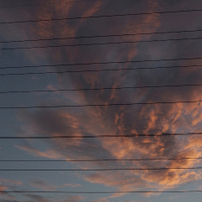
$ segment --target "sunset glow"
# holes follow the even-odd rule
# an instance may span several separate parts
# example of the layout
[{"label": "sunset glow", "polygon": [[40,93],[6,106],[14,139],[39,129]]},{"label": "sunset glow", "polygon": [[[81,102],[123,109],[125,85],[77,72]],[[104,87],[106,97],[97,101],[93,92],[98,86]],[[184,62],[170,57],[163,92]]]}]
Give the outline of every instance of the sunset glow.
[{"label": "sunset glow", "polygon": [[0,5],[0,50],[1,86],[0,93],[0,202],[163,202],[191,202],[200,202],[202,197],[202,72],[201,32],[202,2],[198,0],[168,0],[57,0],[34,0],[30,1],[20,0],[1,0]]}]

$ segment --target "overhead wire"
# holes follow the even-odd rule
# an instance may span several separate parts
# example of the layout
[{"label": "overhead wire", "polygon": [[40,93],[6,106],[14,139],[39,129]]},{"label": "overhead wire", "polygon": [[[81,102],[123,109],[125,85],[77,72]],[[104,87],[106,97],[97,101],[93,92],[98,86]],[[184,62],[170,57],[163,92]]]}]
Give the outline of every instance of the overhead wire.
[{"label": "overhead wire", "polygon": [[172,157],[174,158],[139,158],[121,159],[42,159],[22,159],[0,159],[0,162],[97,162],[110,161],[114,162],[113,161],[117,162],[118,161],[172,161],[189,160],[202,160],[202,157],[196,157],[198,158],[190,157],[174,157],[176,158]]},{"label": "overhead wire", "polygon": [[42,90],[38,89],[34,90],[16,90],[4,91],[0,91],[0,94],[14,94],[21,93],[25,94],[30,93],[46,93],[63,92],[72,92],[89,91],[93,91],[110,90],[118,90],[135,89],[142,89],[159,88],[172,88],[189,87],[201,87],[202,85],[202,84],[172,84],[168,85],[154,85],[136,86],[132,86],[116,87],[112,87],[94,88],[90,88],[72,89],[60,89],[50,90],[46,89]]},{"label": "overhead wire", "polygon": [[1,48],[0,50],[4,51],[19,50],[24,50],[37,49],[54,48],[70,47],[85,46],[99,46],[116,45],[130,44],[143,43],[159,42],[176,41],[200,40],[202,39],[202,37],[189,37],[187,38],[182,38],[160,39],[149,40],[135,41],[127,41],[109,42],[102,42],[84,43],[73,44],[53,45],[40,46],[22,47],[17,47],[5,48]]},{"label": "overhead wire", "polygon": [[[171,58],[155,59],[137,60],[119,61],[100,62],[96,62],[80,63],[70,63],[52,64],[48,64],[34,65],[16,66],[0,67],[0,69],[21,69],[26,68],[49,67],[69,66],[84,66],[99,65],[103,65],[118,64],[135,63],[153,62],[165,62],[176,61],[183,60],[187,61],[196,60],[201,60],[202,58],[202,57],[193,57],[191,58]],[[90,70],[86,70],[84,71],[88,71]],[[73,71],[75,70],[70,70]]]},{"label": "overhead wire", "polygon": [[202,169],[202,167],[167,167],[161,167],[159,168],[101,168],[83,169],[78,169],[80,168],[73,169],[75,168],[69,169],[63,169],[65,168],[59,169],[61,168],[51,169],[52,168],[44,169],[46,168],[39,169],[33,168],[35,169],[30,168],[28,169],[22,168],[24,169],[14,169],[16,168],[10,169],[4,168],[0,168],[0,172],[86,172],[107,171],[147,171],[145,170],[151,171],[168,170],[195,170]]},{"label": "overhead wire", "polygon": [[202,9],[190,9],[188,10],[175,10],[163,11],[145,12],[133,13],[119,14],[115,14],[97,15],[85,16],[67,17],[58,18],[44,19],[28,20],[24,20],[8,21],[0,22],[0,25],[19,24],[33,23],[42,22],[59,21],[68,20],[72,20],[89,19],[93,19],[110,18],[120,17],[135,16],[145,15],[160,14],[171,14],[182,13],[186,13],[201,12],[202,10]]},{"label": "overhead wire", "polygon": [[[58,1],[45,3],[33,4],[23,4],[13,5],[1,6],[0,9],[9,8],[28,7],[40,6],[49,5],[55,5],[61,3],[69,4],[70,3],[82,3],[97,2],[101,2],[99,1],[103,2],[105,0],[95,0],[97,1],[93,0],[64,0],[62,1]],[[109,0],[112,1],[114,0]]]},{"label": "overhead wire", "polygon": [[99,138],[122,138],[129,137],[133,138],[142,137],[164,137],[179,136],[183,136],[198,135],[202,136],[202,132],[187,132],[183,133],[163,133],[160,135],[154,133],[148,134],[138,134],[120,135],[98,135],[92,136],[94,135],[84,135],[86,136],[78,135],[73,135],[75,136],[69,135],[51,136],[0,136],[0,139],[9,139],[7,140],[16,139],[83,139],[88,138],[92,139]]},{"label": "overhead wire", "polygon": [[182,100],[180,101],[165,101],[147,102],[138,102],[124,103],[120,103],[96,104],[89,104],[71,105],[40,105],[22,106],[0,106],[0,110],[11,110],[32,109],[51,109],[68,108],[77,108],[94,107],[100,107],[125,106],[143,105],[156,105],[163,104],[161,105],[183,104],[191,104],[202,103],[202,100]]},{"label": "overhead wire", "polygon": [[[93,69],[75,70],[50,71],[42,72],[44,71],[38,72],[31,72],[13,73],[0,73],[0,76],[4,77],[5,76],[20,76],[35,75],[39,75],[56,74],[73,73],[77,73],[102,72],[109,72],[126,71],[135,71],[148,70],[165,69],[185,68],[202,67],[202,64],[195,64],[191,65],[183,65],[169,66],[151,67],[145,67],[127,68],[119,68],[113,69],[115,68],[101,69]],[[198,85],[197,83],[196,85]]]},{"label": "overhead wire", "polygon": [[116,34],[101,35],[83,36],[78,36],[72,37],[68,36],[66,37],[62,37],[44,38],[32,39],[16,40],[4,41],[0,41],[0,43],[16,43],[29,42],[46,41],[62,40],[66,40],[73,39],[71,40],[82,39],[87,39],[102,38],[119,37],[144,35],[154,35],[152,34],[158,35],[163,34],[161,35],[168,34],[173,34],[190,33],[201,32],[202,30],[202,29],[197,29],[195,30],[188,30],[170,31],[165,31],[147,32],[132,33]]},{"label": "overhead wire", "polygon": [[197,189],[193,190],[163,190],[165,191],[159,190],[142,190],[118,191],[56,191],[52,190],[48,191],[44,191],[38,190],[39,191],[34,190],[34,191],[23,190],[19,191],[20,190],[15,190],[9,191],[11,190],[6,191],[0,190],[0,193],[4,194],[9,193],[16,193],[21,194],[30,193],[34,194],[38,193],[49,194],[124,194],[122,193],[129,194],[140,193],[144,194],[149,193],[169,194],[189,193],[202,193],[202,190],[198,190]]}]

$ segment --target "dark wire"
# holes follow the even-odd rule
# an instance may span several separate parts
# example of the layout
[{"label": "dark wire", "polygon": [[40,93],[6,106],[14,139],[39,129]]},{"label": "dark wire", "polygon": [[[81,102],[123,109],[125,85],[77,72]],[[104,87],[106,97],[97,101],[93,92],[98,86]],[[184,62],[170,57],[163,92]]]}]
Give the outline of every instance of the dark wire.
[{"label": "dark wire", "polygon": [[[96,2],[102,2],[105,0],[84,0],[86,1],[82,0],[78,0],[68,1],[62,0],[64,1],[59,1],[46,3],[36,4],[25,4],[21,5],[5,6],[1,6],[0,9],[7,8],[11,8],[26,7],[40,6],[45,5],[53,5],[61,3],[66,3],[64,4],[73,3],[71,2],[76,3],[81,3]],[[114,0],[109,0],[112,1]]]},{"label": "dark wire", "polygon": [[85,46],[99,46],[116,45],[129,44],[144,43],[159,42],[176,41],[200,40],[202,39],[202,37],[192,37],[194,38],[188,37],[190,38],[186,38],[168,39],[158,39],[152,40],[134,41],[130,41],[112,42],[104,42],[86,43],[72,44],[54,45],[39,46],[23,47],[4,48],[0,49],[0,50],[4,51],[17,50],[24,50],[37,49],[54,48],[70,47]]},{"label": "dark wire", "polygon": [[[73,73],[81,73],[98,72],[103,72],[126,71],[132,71],[147,70],[164,69],[184,68],[198,67],[202,67],[202,65],[200,64],[194,64],[194,65],[172,66],[152,67],[148,67],[126,68],[110,69],[112,68],[106,69],[94,69],[76,70],[71,70],[55,71],[37,72],[32,72],[16,73],[12,73],[0,74],[0,76],[21,76],[34,75],[38,75],[55,74]],[[106,88],[102,88],[100,89],[104,89]],[[72,90],[67,90],[70,91]],[[197,83],[196,85],[198,85]],[[93,90],[92,88],[91,90]],[[62,89],[61,91],[63,91]]]},{"label": "dark wire", "polygon": [[176,157],[174,158],[145,158],[125,159],[65,159],[46,159],[35,160],[27,159],[0,159],[0,162],[94,162],[111,161],[172,161],[189,160],[202,160],[202,157],[195,158],[191,158],[187,157],[183,158]]},{"label": "dark wire", "polygon": [[76,139],[95,138],[123,138],[128,137],[132,138],[145,137],[165,137],[182,136],[199,135],[201,136],[202,134],[202,132],[189,132],[185,133],[162,133],[161,135],[153,134],[139,134],[121,135],[94,135],[96,136],[91,135],[87,136],[88,135],[82,136],[75,136],[69,135],[71,136],[66,135],[60,136],[0,136],[0,139],[20,139]]},{"label": "dark wire", "polygon": [[[0,69],[20,69],[25,68],[42,67],[51,67],[68,66],[83,66],[100,65],[118,64],[133,63],[137,63],[152,62],[175,61],[183,60],[187,61],[194,60],[201,60],[202,58],[202,57],[195,57],[191,58],[172,58],[156,59],[138,60],[119,61],[101,62],[82,63],[72,63],[54,64],[36,65],[17,66],[4,67],[0,67]],[[90,70],[86,70],[84,71],[88,71]]]},{"label": "dark wire", "polygon": [[93,91],[110,90],[118,90],[135,89],[139,89],[156,88],[171,88],[188,87],[201,87],[202,85],[202,84],[183,84],[175,85],[170,84],[172,85],[158,85],[160,86],[155,85],[137,86],[129,87],[131,86],[121,87],[111,87],[95,88],[91,88],[73,89],[64,89],[46,90],[28,90],[10,91],[0,91],[0,94],[9,94],[26,93],[46,93],[63,92],[72,92],[89,91]]},{"label": "dark wire", "polygon": [[165,191],[155,190],[143,190],[125,191],[96,191],[92,192],[86,191],[53,191],[55,190],[47,191],[26,191],[28,190],[20,191],[1,191],[0,189],[0,193],[4,194],[9,193],[17,193],[21,194],[26,193],[36,193],[53,194],[114,194],[123,193],[127,194],[138,193],[159,193],[170,194],[185,193],[202,193],[202,190],[169,190]]},{"label": "dark wire", "polygon": [[199,30],[189,30],[171,31],[165,31],[149,32],[145,33],[145,32],[134,33],[126,34],[128,33],[123,34],[119,34],[103,35],[86,36],[64,37],[58,37],[50,38],[32,39],[19,40],[5,41],[0,41],[0,43],[14,43],[29,42],[46,41],[59,40],[78,39],[86,39],[103,38],[117,37],[132,36],[142,35],[163,34],[173,34],[186,33],[190,33],[201,32],[202,30],[202,29],[197,29]]},{"label": "dark wire", "polygon": [[175,167],[171,168],[161,167],[159,168],[110,168],[102,169],[104,168],[98,169],[100,168],[86,169],[52,169],[0,169],[0,172],[88,172],[105,171],[144,171],[146,170],[151,171],[168,170],[193,170],[202,169],[202,167],[193,167],[183,168]]},{"label": "dark wire", "polygon": [[74,105],[41,105],[35,106],[37,105],[29,106],[2,106],[1,105],[0,110],[5,110],[5,109],[9,110],[31,109],[51,109],[68,108],[77,108],[94,107],[100,107],[125,106],[143,105],[149,105],[166,104],[168,105],[173,104],[179,104],[177,103],[186,104],[190,104],[201,103],[202,101],[202,100],[184,100],[180,101],[166,101],[148,102],[143,102],[125,103],[118,103],[100,104],[92,104]]},{"label": "dark wire", "polygon": [[105,15],[87,16],[80,17],[80,16],[75,17],[71,17],[55,18],[49,19],[31,20],[24,20],[26,21],[21,20],[4,22],[0,22],[0,25],[13,24],[22,24],[29,23],[46,22],[54,21],[71,20],[89,19],[94,19],[109,18],[120,17],[135,16],[144,15],[161,14],[175,14],[184,13],[201,12],[202,10],[202,9],[192,9],[188,10],[175,10],[165,11],[147,12],[133,13],[125,14],[121,14],[109,15],[111,14]]}]

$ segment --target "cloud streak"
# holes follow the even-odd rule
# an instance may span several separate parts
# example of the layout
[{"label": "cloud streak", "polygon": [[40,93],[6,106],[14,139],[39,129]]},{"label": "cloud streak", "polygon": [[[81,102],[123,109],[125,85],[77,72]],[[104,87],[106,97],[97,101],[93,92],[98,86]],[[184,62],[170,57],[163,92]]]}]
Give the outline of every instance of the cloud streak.
[{"label": "cloud streak", "polygon": [[47,190],[45,191],[51,190],[55,190],[59,188],[68,187],[72,187],[72,188],[76,187],[80,187],[82,185],[77,184],[73,184],[69,183],[61,185],[54,185],[50,183],[45,180],[37,179],[33,179],[35,180],[32,180],[30,184],[31,184],[32,187],[39,188],[43,190]]},{"label": "cloud streak", "polygon": [[[166,167],[170,169],[163,171],[141,171],[113,172],[85,174],[80,174],[81,178],[87,182],[121,190],[137,190],[143,188],[162,190],[170,188],[176,188],[189,182],[201,179],[201,171],[173,170],[172,167],[191,167],[197,165],[198,161],[179,159],[183,157],[191,157],[196,158],[201,156],[202,143],[200,138],[195,136],[186,137],[166,136],[161,136],[162,133],[180,133],[201,131],[201,117],[202,107],[200,103],[194,104],[178,104],[172,105],[152,105],[83,108],[79,109],[41,109],[21,111],[19,116],[24,125],[18,135],[55,136],[63,135],[82,136],[76,140],[50,140],[46,142],[47,148],[42,150],[38,145],[29,141],[16,147],[34,156],[52,159],[86,159],[113,158],[118,160],[124,158],[167,158],[172,157],[180,160],[159,161],[158,162],[150,161],[126,162],[119,161],[111,163],[105,162],[92,162],[88,164],[80,163],[78,167],[89,168],[111,168],[128,167],[137,168]],[[117,68],[116,72],[79,73],[71,74],[57,74],[57,87],[50,83],[46,88],[97,88],[112,87],[112,90],[106,90],[83,92],[59,92],[48,98],[46,104],[98,104],[163,101],[190,100],[197,100],[202,99],[202,95],[199,87],[178,88],[118,90],[114,88],[121,86],[133,86],[196,83],[201,83],[202,72],[198,67],[185,68],[131,71],[119,71],[119,68],[130,68],[181,65],[191,65],[197,63],[197,61],[186,62],[182,61],[168,62],[163,62],[115,64],[111,64],[110,68]],[[119,46],[110,45],[105,46],[77,47],[66,47],[38,50],[37,54],[43,56],[50,64],[73,63],[84,63],[150,59],[173,58],[181,58],[191,56],[202,56],[198,52],[201,43],[190,41],[175,43],[170,41],[161,43],[147,43],[127,44]],[[33,26],[30,36],[39,38],[62,37],[68,36],[72,37],[101,35],[118,33],[122,34],[127,33],[151,32],[175,29],[167,21],[174,21],[173,16],[161,16],[156,14],[119,19],[115,18],[94,20],[90,19],[83,19],[72,21],[40,22]],[[170,4],[165,1],[149,0],[145,3],[138,1],[117,2],[103,1],[94,1],[87,4],[64,3],[42,7],[35,11],[37,19],[45,18],[50,19],[57,15],[80,16],[86,16],[99,15],[103,13],[133,13],[139,10],[149,12],[160,10],[168,10]],[[60,40],[54,43],[58,45],[102,41],[100,42],[132,40],[140,41],[144,39],[155,39],[156,35],[138,35],[125,38],[121,37],[94,39]],[[81,137],[88,135],[126,135],[142,133],[146,134],[153,133],[158,134],[154,137],[116,138],[97,138],[88,140]],[[80,70],[108,68],[109,66],[96,65],[92,66],[73,66],[55,67],[54,70],[58,72],[62,70]],[[46,190],[60,188],[41,181],[33,181],[32,186]],[[183,5],[181,1],[177,5],[185,8],[189,6],[187,0]],[[50,45],[53,43],[47,40],[44,45]],[[181,27],[177,19],[175,27]],[[32,53],[26,53],[31,59]],[[40,200],[32,197],[31,201]],[[194,17],[190,17],[191,23]],[[188,19],[185,13],[184,18]],[[193,25],[195,29],[198,25]],[[47,199],[39,199],[45,201]]]},{"label": "cloud streak", "polygon": [[[78,110],[36,110],[31,112],[27,111],[22,112],[21,117],[28,122],[28,130],[35,134],[44,134],[48,136],[67,135],[77,135],[81,136],[88,135],[117,135],[145,133],[154,133],[159,134],[169,132],[184,132],[193,130],[200,130],[200,120],[201,108],[200,104],[187,105],[183,104],[172,105],[138,106],[108,108],[90,108]],[[41,152],[36,149],[21,146],[20,148],[42,157],[54,158],[61,157],[69,159],[74,158],[90,158],[94,159],[104,157],[120,159],[125,158],[180,157],[200,157],[199,149],[202,142],[190,137],[185,138],[157,136],[153,138],[146,137],[136,138],[119,138],[87,140],[83,139],[75,140],[56,140],[51,142],[52,151]],[[58,75],[60,86],[77,88],[86,87],[91,88],[109,86],[115,87],[129,85],[163,84],[193,82],[200,82],[201,73],[197,68],[172,70],[144,71],[135,72],[130,74],[117,70],[121,67],[127,68],[132,66],[132,64],[116,65],[117,73],[83,73]],[[72,49],[66,48],[57,49],[56,54],[49,53],[51,63],[58,63],[62,61],[73,63],[77,61],[84,62],[117,61],[140,59],[148,55],[150,59],[162,58],[164,53],[168,58],[175,55],[166,48],[173,46],[173,41],[161,45],[153,44],[144,45],[134,44],[122,46],[96,47],[76,47]],[[107,22],[102,20],[97,23],[91,19],[80,20],[74,23],[65,21],[57,23],[57,27],[51,26],[51,22],[37,24],[37,34],[41,37],[50,37],[56,34],[72,36],[86,35],[86,29],[93,35],[104,32],[111,33],[118,31],[122,33],[154,32],[161,27],[160,15],[154,14],[133,18],[124,18],[118,23],[117,19],[111,19]],[[85,103],[115,103],[142,102],[161,100],[180,100],[201,99],[201,95],[196,88],[182,89],[169,88],[164,90],[158,89],[130,90],[112,90],[93,92],[81,92],[73,94],[58,94],[57,103],[67,102],[76,104]],[[173,188],[193,180],[201,179],[201,173],[183,170],[177,171],[169,169],[165,171],[154,171],[118,173],[94,174],[82,177],[89,182],[118,188],[119,190],[136,189],[142,187],[151,188],[154,184],[157,189]],[[111,4],[106,2],[96,2],[87,7],[74,7],[73,2],[66,7],[59,5],[52,9],[58,12],[71,14],[72,10],[82,16],[99,15],[102,10]],[[195,161],[187,160],[157,162],[159,167],[180,167],[183,163],[183,167],[190,167],[195,165]],[[154,167],[154,162],[132,162],[128,163],[119,162],[112,164],[116,167],[138,167],[145,168]],[[146,11],[152,11],[162,9],[156,1],[147,1]],[[89,167],[93,165],[99,167],[104,166],[109,167],[108,163],[90,163]],[[114,12],[120,12],[121,2],[113,5]],[[134,6],[128,4],[123,7],[128,13]],[[175,46],[176,50],[191,43],[187,42]],[[138,41],[145,37],[140,35],[134,38]],[[45,11],[46,17],[51,18],[50,12]],[[64,67],[63,69],[73,70],[73,67]],[[83,65],[82,69],[90,69]],[[185,65],[184,61],[177,64]],[[161,66],[168,65],[165,61]],[[43,17],[39,11],[39,18]],[[149,34],[147,38],[154,37]],[[140,2],[138,7],[143,6]],[[59,71],[61,68],[54,68]],[[62,25],[67,22],[67,26]],[[148,51],[144,52],[146,47]],[[151,65],[160,65],[156,63]]]}]

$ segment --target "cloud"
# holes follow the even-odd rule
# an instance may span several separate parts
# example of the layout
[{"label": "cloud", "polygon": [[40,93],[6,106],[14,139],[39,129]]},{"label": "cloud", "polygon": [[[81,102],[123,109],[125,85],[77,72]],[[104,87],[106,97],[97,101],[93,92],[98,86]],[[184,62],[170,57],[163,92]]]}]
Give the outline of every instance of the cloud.
[{"label": "cloud", "polygon": [[36,179],[32,180],[30,184],[32,187],[39,188],[43,190],[55,190],[59,188],[66,187],[72,187],[72,188],[76,187],[80,187],[82,185],[77,184],[65,183],[67,184],[59,185],[54,185],[47,181],[48,180],[43,180]]},{"label": "cloud", "polygon": [[[140,189],[143,185],[145,185],[142,180],[142,182],[141,183],[141,179],[138,177],[132,174],[122,172],[118,172],[115,174],[110,173],[98,174],[92,174],[83,178],[92,183],[94,183],[103,184],[107,186],[116,187],[117,187],[122,190],[126,190],[124,191],[131,189],[131,188],[139,186]],[[118,176],[117,178],[114,176]]]},{"label": "cloud", "polygon": [[12,199],[2,199],[1,202],[39,202],[37,201],[44,202],[79,202],[85,198],[81,196],[75,196],[63,197],[65,198],[60,200],[53,198],[55,197],[45,197],[40,195],[34,194],[23,194],[23,196],[27,199],[16,199],[18,198]]},{"label": "cloud", "polygon": [[53,197],[45,197],[35,194],[26,194],[25,197],[27,197],[30,201],[31,202],[38,202],[36,201],[45,202],[79,202],[84,198],[81,196],[73,196],[65,197],[65,199],[60,200],[52,198]]},{"label": "cloud", "polygon": [[9,189],[13,190],[11,189],[16,189],[16,185],[18,186],[22,185],[22,182],[16,180],[8,179],[0,178],[0,191],[2,191],[5,193],[0,193],[1,201],[10,202],[16,202],[17,198],[10,193],[6,191],[8,191]]},{"label": "cloud", "polygon": [[9,179],[0,178],[0,182],[11,184],[16,185],[22,185],[22,182],[17,180]]},{"label": "cloud", "polygon": [[8,187],[4,186],[0,184],[0,189],[1,191],[5,191]]},{"label": "cloud", "polygon": [[[202,108],[200,102],[194,105],[178,103],[171,105],[149,105],[105,107],[90,107],[75,109],[41,109],[22,111],[20,115],[21,119],[24,124],[19,135],[53,136],[64,135],[80,136],[80,139],[54,140],[47,141],[49,148],[42,151],[36,144],[28,142],[17,147],[35,156],[44,157],[52,159],[62,158],[67,159],[85,159],[114,158],[118,160],[125,158],[164,158],[173,157],[177,159],[181,157],[191,157],[196,158],[201,156],[201,138],[193,137],[162,136],[163,133],[185,133],[191,131],[201,131],[201,120]],[[156,67],[191,65],[197,62],[174,61],[176,62],[161,61],[163,62],[114,64],[107,66],[95,65],[54,67],[55,71],[80,69],[85,70],[92,68],[96,69],[107,68],[117,68],[116,72],[110,72],[63,74],[57,74],[58,84],[61,88],[97,88],[112,87],[112,90],[89,91],[73,93],[59,93],[48,100],[46,104],[98,104],[144,102],[191,100],[201,100],[202,96],[197,87],[183,88],[158,88],[134,90],[116,90],[115,88],[121,86],[133,86],[200,83],[202,74],[201,70],[197,68],[184,68],[136,71],[117,71],[121,68]],[[118,161],[113,163],[99,162],[92,162],[88,164],[79,164],[80,167],[115,168],[123,167],[144,168],[144,171],[94,173],[89,175],[79,175],[85,180],[91,183],[100,184],[120,190],[137,190],[141,188],[154,188],[160,190],[178,187],[189,182],[201,179],[201,172],[186,170],[173,170],[174,167],[191,167],[197,165],[198,161],[188,160],[172,160],[168,161],[148,161],[128,162]],[[171,58],[179,58],[195,56],[201,56],[195,49],[200,50],[201,45],[194,42],[187,41],[179,44],[170,41],[163,43],[137,43],[118,46],[65,47],[57,49],[50,49],[41,51],[51,64],[66,63],[87,63],[117,61]],[[118,33],[122,34],[127,33],[153,32],[171,28],[164,25],[165,17],[155,14],[137,17],[123,18],[118,20],[113,18],[107,20],[99,19],[99,23],[91,19],[82,19],[75,22],[69,21],[59,21],[55,24],[51,22],[41,22],[36,25],[33,35],[39,38],[52,37],[99,35]],[[37,11],[36,15],[39,19],[43,17],[50,18],[54,17],[54,13],[58,11],[62,14],[86,16],[99,15],[108,7],[110,13],[133,13],[141,7],[143,11],[151,12],[157,10],[164,10],[166,6],[152,0],[144,2],[136,1],[127,3],[123,2],[115,3],[95,1],[85,5],[76,6],[73,2],[67,5],[62,3],[54,7],[47,7]],[[98,39],[103,42],[114,41],[153,39],[155,35],[137,35],[133,37],[124,38]],[[118,138],[119,135],[126,135],[131,134],[137,134],[141,133],[145,134],[154,133],[155,137]],[[117,135],[117,138],[101,138],[90,139],[81,138],[86,135]],[[48,185],[43,182],[34,182],[33,186],[54,188],[54,185]],[[149,171],[145,169],[155,167],[168,167],[167,171]],[[82,39],[68,41],[70,44],[83,42]],[[59,40],[58,45],[67,43]],[[51,88],[56,88],[50,83]],[[180,23],[176,21],[176,26]]]},{"label": "cloud", "polygon": [[39,156],[41,157],[55,159],[62,158],[63,156],[56,151],[54,150],[50,150],[43,152],[44,151],[39,151],[39,150],[31,146],[32,145],[27,146],[23,145],[23,146],[16,145],[16,148],[18,148],[27,152],[35,156]]},{"label": "cloud", "polygon": [[39,188],[43,190],[55,190],[56,187],[55,186],[51,184],[46,181],[40,180],[34,179],[36,180],[32,180],[30,184],[31,184],[32,187]]}]

